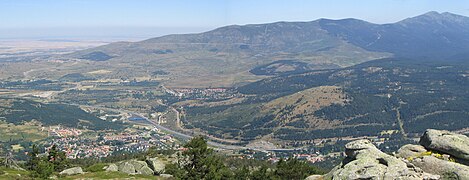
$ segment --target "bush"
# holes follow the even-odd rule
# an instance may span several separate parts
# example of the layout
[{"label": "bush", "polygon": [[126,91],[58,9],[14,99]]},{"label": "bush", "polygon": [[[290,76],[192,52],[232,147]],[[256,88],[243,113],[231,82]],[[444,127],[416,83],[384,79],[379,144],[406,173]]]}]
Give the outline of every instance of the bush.
[{"label": "bush", "polygon": [[167,166],[165,173],[170,173],[178,179],[192,179],[196,180],[201,179],[229,179],[232,175],[231,171],[225,166],[222,160],[219,156],[215,155],[213,149],[209,148],[206,141],[203,137],[199,136],[193,138],[187,143],[183,146],[188,149],[180,154],[179,160],[177,164],[171,164]]},{"label": "bush", "polygon": [[54,165],[51,163],[47,161],[39,161],[39,162],[33,172],[32,175],[33,178],[42,179],[47,179],[51,176],[54,171]]},{"label": "bush", "polygon": [[456,173],[452,172],[445,172],[441,177],[441,179],[446,180],[459,180],[460,178]]}]

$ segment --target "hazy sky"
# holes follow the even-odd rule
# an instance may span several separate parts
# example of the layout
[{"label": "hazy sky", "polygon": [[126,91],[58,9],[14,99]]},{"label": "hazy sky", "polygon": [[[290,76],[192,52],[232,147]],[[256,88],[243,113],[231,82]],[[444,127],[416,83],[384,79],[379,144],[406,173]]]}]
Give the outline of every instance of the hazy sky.
[{"label": "hazy sky", "polygon": [[171,33],[199,32],[226,25],[239,24],[265,23],[279,21],[309,21],[321,18],[329,18],[336,19],[353,17],[376,23],[387,23],[399,21],[405,18],[422,14],[429,11],[448,12],[469,16],[469,0],[325,0],[321,1],[315,0],[0,0],[0,38],[63,37],[138,37],[142,38],[156,36]]}]

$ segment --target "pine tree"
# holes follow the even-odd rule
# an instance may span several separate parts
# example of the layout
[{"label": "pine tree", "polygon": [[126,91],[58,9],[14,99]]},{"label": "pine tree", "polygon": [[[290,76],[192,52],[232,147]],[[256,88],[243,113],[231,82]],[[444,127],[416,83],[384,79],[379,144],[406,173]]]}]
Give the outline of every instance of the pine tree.
[{"label": "pine tree", "polygon": [[56,145],[53,145],[50,149],[48,153],[48,157],[47,158],[49,162],[53,163],[55,172],[56,171],[61,171],[65,169],[69,166],[70,163],[66,157],[65,152],[61,151],[58,150]]},{"label": "pine tree", "polygon": [[279,179],[303,179],[310,175],[315,174],[323,174],[323,172],[315,167],[308,164],[307,162],[298,160],[299,159],[291,157],[286,161],[282,159],[277,163],[275,174]]},{"label": "pine tree", "polygon": [[255,170],[250,174],[249,179],[252,180],[270,180],[275,179],[275,175],[274,177],[272,173],[266,166],[262,166],[258,168],[260,169]]},{"label": "pine tree", "polygon": [[51,176],[54,171],[54,165],[51,163],[47,161],[39,161],[34,170],[32,175],[34,178],[47,179]]},{"label": "pine tree", "polygon": [[31,152],[28,153],[29,159],[27,163],[27,168],[30,170],[35,170],[37,167],[40,161],[40,158],[38,156],[40,152],[38,146],[35,144],[33,144]]},{"label": "pine tree", "polygon": [[232,177],[232,173],[224,164],[222,160],[218,156],[214,154],[213,149],[209,148],[204,138],[199,136],[192,139],[186,144],[184,146],[187,150],[182,153],[179,158],[179,162],[168,166],[166,173],[170,173],[179,179],[197,180],[202,179],[228,179]]}]

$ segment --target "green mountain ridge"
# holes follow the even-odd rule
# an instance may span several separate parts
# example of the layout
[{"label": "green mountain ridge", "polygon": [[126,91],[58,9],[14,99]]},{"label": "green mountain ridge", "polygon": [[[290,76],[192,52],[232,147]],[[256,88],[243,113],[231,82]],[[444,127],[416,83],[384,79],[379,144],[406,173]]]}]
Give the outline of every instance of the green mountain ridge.
[{"label": "green mountain ridge", "polygon": [[[325,69],[351,66],[371,60],[389,57],[397,57],[439,59],[468,54],[469,44],[469,18],[449,13],[430,12],[425,14],[390,24],[375,24],[356,19],[344,19],[338,20],[322,19],[306,22],[279,22],[264,24],[234,25],[218,28],[204,33],[167,35],[138,42],[119,42],[70,54],[64,57],[69,58],[87,59],[92,62],[87,65],[73,70],[85,73],[91,69],[99,68],[123,72],[118,77],[132,78],[146,76],[151,76],[151,72],[163,70],[169,73],[171,80],[167,80],[166,85],[174,87],[198,87],[217,86],[228,87],[237,86],[264,78],[248,72],[263,65],[285,60],[294,60],[305,65],[301,68],[309,70]],[[113,74],[105,74],[97,78],[119,78]]]},{"label": "green mountain ridge", "polygon": [[[469,110],[467,103],[469,80],[467,76],[468,68],[467,64],[456,61],[409,61],[405,59],[383,59],[369,62],[343,69],[316,71],[270,78],[243,86],[236,89],[241,93],[252,97],[241,103],[219,107],[215,106],[186,108],[187,115],[186,126],[199,128],[214,136],[226,138],[235,137],[249,141],[255,139],[268,137],[283,141],[305,141],[326,138],[372,136],[376,136],[385,131],[394,130],[405,136],[413,137],[426,129],[436,127],[449,130],[460,130],[468,127]],[[261,108],[275,101],[285,102],[278,107],[282,110],[265,112]],[[329,86],[335,87],[335,91],[320,90],[321,94],[311,92],[301,93],[309,89],[319,88]],[[329,104],[321,103],[322,99],[330,100]],[[320,103],[315,109],[313,103]],[[304,107],[305,102],[312,105]],[[341,97],[334,101],[333,97]]]}]

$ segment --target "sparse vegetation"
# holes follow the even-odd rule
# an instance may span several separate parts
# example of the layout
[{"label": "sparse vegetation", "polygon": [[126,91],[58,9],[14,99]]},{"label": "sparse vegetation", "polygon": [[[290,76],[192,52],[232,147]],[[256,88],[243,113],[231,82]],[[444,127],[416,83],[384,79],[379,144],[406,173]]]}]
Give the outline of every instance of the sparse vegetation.
[{"label": "sparse vegetation", "polygon": [[[325,172],[304,162],[294,158],[290,158],[287,160],[281,159],[272,169],[268,166],[264,164],[260,164],[259,166],[251,166],[247,164],[240,166],[227,167],[226,163],[230,161],[225,161],[218,155],[214,153],[212,149],[207,147],[206,141],[201,137],[196,137],[183,146],[188,149],[184,151],[179,157],[177,163],[167,166],[166,173],[172,174],[179,179],[249,179],[253,180],[274,179],[303,179],[312,174],[322,174]],[[246,160],[237,160],[241,162]]]}]

